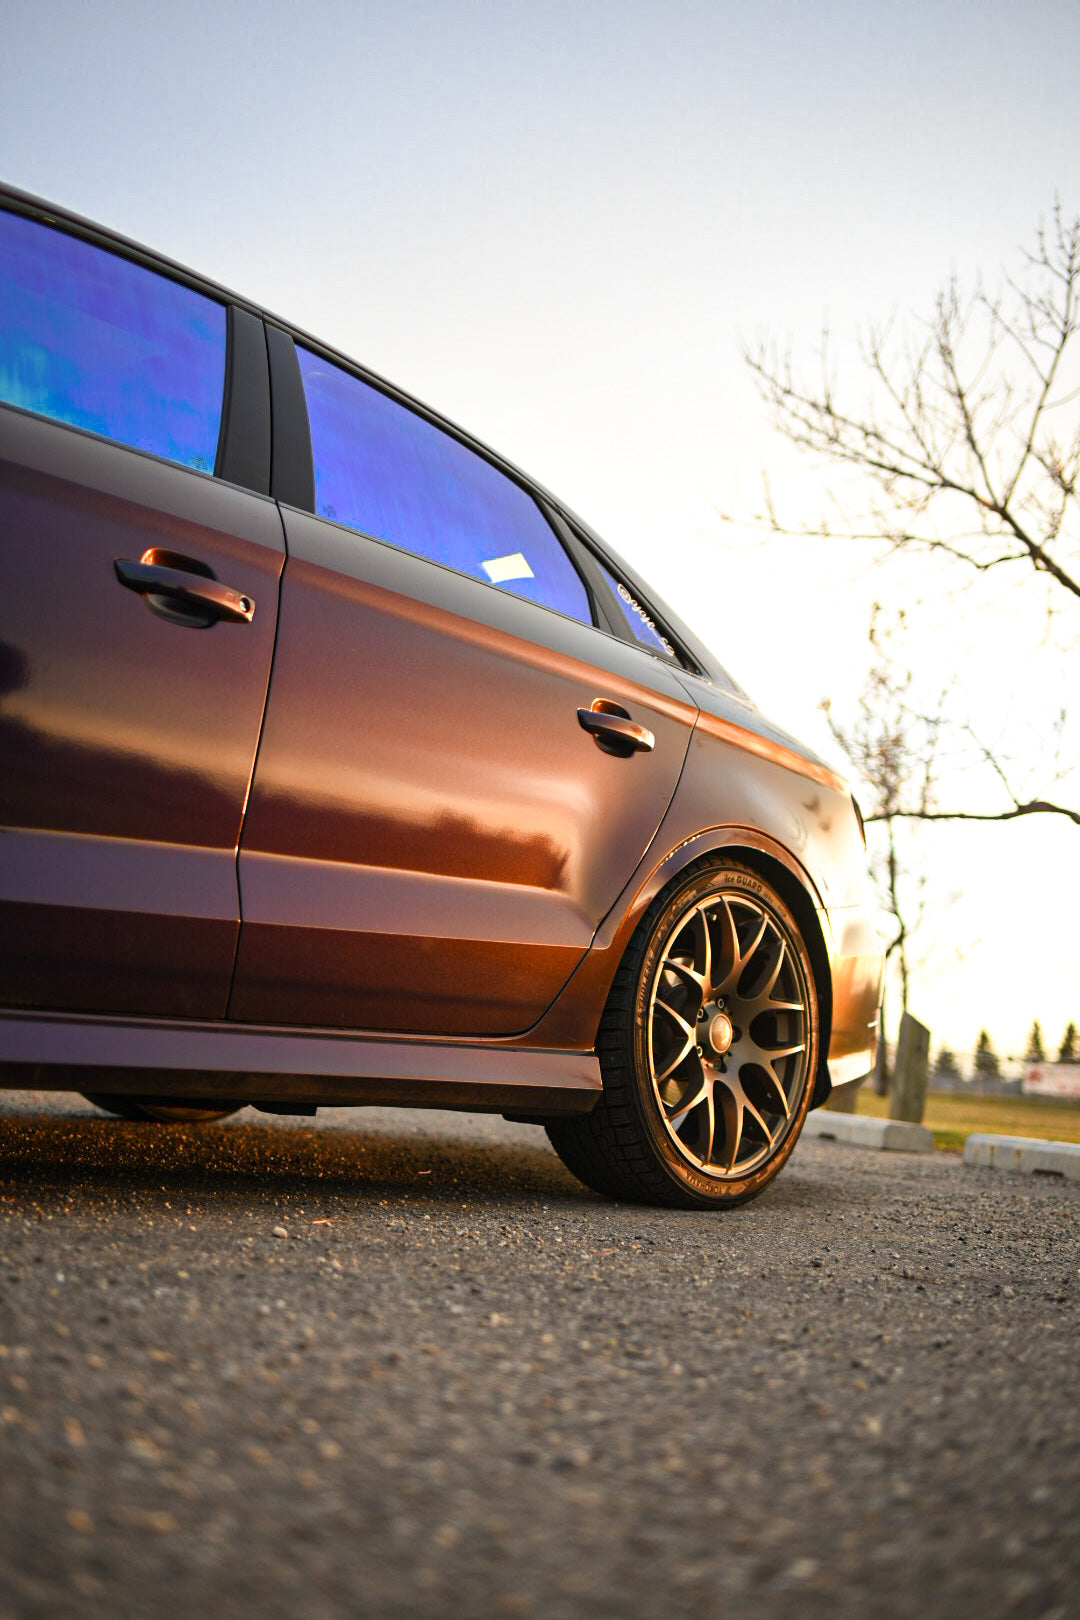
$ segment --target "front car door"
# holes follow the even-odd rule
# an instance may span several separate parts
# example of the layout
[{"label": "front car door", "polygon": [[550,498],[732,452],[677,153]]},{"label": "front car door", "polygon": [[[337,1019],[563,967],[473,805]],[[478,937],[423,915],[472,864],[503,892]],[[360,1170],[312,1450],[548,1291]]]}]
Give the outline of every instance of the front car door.
[{"label": "front car door", "polygon": [[262,323],[166,275],[24,214],[0,212],[0,1006],[215,1019],[224,1017],[239,927],[236,850],[266,696],[284,551],[279,514],[273,501],[221,479],[226,374],[236,397],[241,377],[267,392]]}]

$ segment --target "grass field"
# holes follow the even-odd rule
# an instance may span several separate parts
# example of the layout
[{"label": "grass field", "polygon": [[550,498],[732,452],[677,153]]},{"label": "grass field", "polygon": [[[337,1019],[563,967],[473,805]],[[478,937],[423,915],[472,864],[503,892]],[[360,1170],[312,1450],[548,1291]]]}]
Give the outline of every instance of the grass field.
[{"label": "grass field", "polygon": [[[936,1147],[961,1153],[967,1135],[974,1133],[987,1133],[1080,1143],[1080,1104],[1041,1098],[1009,1097],[969,1097],[953,1094],[929,1094],[923,1122],[932,1130]],[[865,1085],[858,1089],[856,1113],[888,1118],[889,1099],[879,1097]]]}]

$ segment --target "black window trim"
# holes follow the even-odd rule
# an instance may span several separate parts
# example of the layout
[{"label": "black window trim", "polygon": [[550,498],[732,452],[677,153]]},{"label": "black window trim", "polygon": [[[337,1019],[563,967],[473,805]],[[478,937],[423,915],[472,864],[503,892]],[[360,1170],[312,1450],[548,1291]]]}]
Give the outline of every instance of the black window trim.
[{"label": "black window trim", "polygon": [[268,321],[264,325],[269,366],[272,424],[271,493],[277,501],[316,516],[314,463],[307,406],[294,335],[284,328]]},{"label": "black window trim", "polygon": [[262,320],[233,304],[226,305],[226,364],[222,418],[214,477],[264,496],[269,494],[271,469],[271,409],[267,349]]},{"label": "black window trim", "polygon": [[593,608],[594,627],[619,639],[626,639],[613,611],[605,581],[595,565],[595,559],[589,549],[581,543],[559,510],[544,499],[537,497],[542,510],[584,582]]}]

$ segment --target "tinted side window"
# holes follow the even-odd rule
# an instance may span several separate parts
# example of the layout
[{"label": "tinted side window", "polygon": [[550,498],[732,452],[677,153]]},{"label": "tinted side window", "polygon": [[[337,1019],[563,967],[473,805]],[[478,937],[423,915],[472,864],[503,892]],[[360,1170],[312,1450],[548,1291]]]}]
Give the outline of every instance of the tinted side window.
[{"label": "tinted side window", "polygon": [[194,291],[112,253],[21,216],[0,212],[0,400],[208,473],[213,472],[221,420],[226,350],[225,308]]},{"label": "tinted side window", "polygon": [[588,623],[592,616],[583,583],[532,498],[496,468],[420,416],[341,369],[298,346],[298,354],[308,409],[314,462],[317,512],[322,516]]},{"label": "tinted side window", "polygon": [[648,610],[621,581],[616,578],[597,557],[597,563],[613,593],[635,639],[643,645],[674,659],[678,656],[674,647],[655,623]]}]

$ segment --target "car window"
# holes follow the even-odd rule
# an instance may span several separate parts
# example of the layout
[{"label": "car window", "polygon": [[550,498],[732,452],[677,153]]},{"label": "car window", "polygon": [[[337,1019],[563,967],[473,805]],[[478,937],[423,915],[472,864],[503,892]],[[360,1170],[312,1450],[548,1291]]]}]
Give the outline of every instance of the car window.
[{"label": "car window", "polygon": [[0,400],[207,473],[213,472],[221,420],[226,354],[226,309],[191,289],[103,249],[22,216],[0,211]]},{"label": "car window", "polygon": [[324,359],[298,346],[297,350],[309,414],[318,514],[587,623],[593,622],[583,582],[532,498],[499,470],[421,416]]},{"label": "car window", "polygon": [[639,643],[672,659],[677,659],[678,655],[675,648],[655,623],[648,610],[622,581],[617,579],[597,557],[597,564],[612,591],[630,629]]}]

